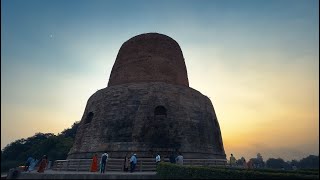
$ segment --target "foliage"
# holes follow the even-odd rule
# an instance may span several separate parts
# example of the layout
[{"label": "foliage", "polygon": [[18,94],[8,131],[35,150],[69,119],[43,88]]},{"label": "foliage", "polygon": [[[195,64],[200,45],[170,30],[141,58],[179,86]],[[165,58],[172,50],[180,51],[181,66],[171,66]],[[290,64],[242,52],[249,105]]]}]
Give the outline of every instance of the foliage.
[{"label": "foliage", "polygon": [[267,172],[250,170],[242,169],[235,169],[206,167],[179,166],[179,165],[161,162],[157,167],[157,177],[164,179],[281,179],[318,179],[320,175],[309,175],[297,173],[287,173],[286,171],[272,172]]},{"label": "foliage", "polygon": [[41,159],[43,155],[47,155],[49,160],[53,161],[59,159],[66,159],[69,151],[73,144],[75,135],[79,124],[79,122],[75,122],[71,128],[65,130],[57,136],[51,133],[37,133],[33,136],[26,139],[23,138],[15,141],[7,145],[1,152],[1,172],[4,172],[13,167],[19,166],[20,165],[24,165],[26,160],[30,156],[39,160]]},{"label": "foliage", "polygon": [[248,160],[251,161],[253,166],[256,168],[264,168],[265,166],[265,162],[264,162],[261,154],[259,153],[258,153],[256,158],[252,158]]},{"label": "foliage", "polygon": [[304,159],[300,160],[299,165],[299,167],[304,169],[311,168],[315,168],[319,169],[319,156],[311,155],[307,156],[309,157],[303,158]]},{"label": "foliage", "polygon": [[241,159],[236,160],[236,165],[241,166],[243,166],[245,159],[244,157],[239,158]]},{"label": "foliage", "polygon": [[59,134],[60,135],[64,137],[69,137],[74,139],[79,125],[79,122],[75,122],[72,126],[71,128],[66,129]]},{"label": "foliage", "polygon": [[276,158],[269,158],[266,162],[266,166],[269,168],[280,169],[284,168],[288,165],[287,164],[283,159],[279,158],[275,159]]}]

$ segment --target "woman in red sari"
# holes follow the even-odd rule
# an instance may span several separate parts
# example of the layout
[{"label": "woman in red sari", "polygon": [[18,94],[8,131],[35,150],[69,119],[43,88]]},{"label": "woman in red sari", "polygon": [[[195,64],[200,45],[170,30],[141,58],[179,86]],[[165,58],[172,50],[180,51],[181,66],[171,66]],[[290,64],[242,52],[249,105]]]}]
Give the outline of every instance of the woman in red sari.
[{"label": "woman in red sari", "polygon": [[90,171],[93,172],[97,172],[98,170],[98,159],[97,154],[95,154],[92,159],[92,161]]},{"label": "woman in red sari", "polygon": [[48,161],[47,162],[47,157],[48,156],[44,155],[40,163],[38,170],[39,173],[43,173],[47,165]]}]

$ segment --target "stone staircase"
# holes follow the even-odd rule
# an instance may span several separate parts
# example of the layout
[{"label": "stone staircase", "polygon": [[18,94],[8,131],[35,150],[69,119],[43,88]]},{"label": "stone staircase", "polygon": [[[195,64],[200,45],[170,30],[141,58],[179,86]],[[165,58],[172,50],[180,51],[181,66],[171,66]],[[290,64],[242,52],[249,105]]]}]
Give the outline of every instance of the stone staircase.
[{"label": "stone staircase", "polygon": [[[52,169],[58,171],[90,171],[90,168],[92,160],[90,159],[69,159],[67,160],[56,160],[53,165]],[[139,158],[136,166],[135,171],[155,171],[156,169],[156,164],[154,159],[148,158]],[[109,158],[106,167],[106,171],[123,171],[124,161],[124,159],[117,159]]]},{"label": "stone staircase", "polygon": [[[67,160],[56,160],[53,165],[52,169],[58,171],[90,171],[91,161],[93,160],[89,159],[69,159]],[[226,160],[220,159],[184,159],[184,165],[199,166],[226,166],[227,162]],[[135,171],[145,172],[148,171],[156,171],[156,166],[155,159],[153,158],[138,158],[138,160]],[[109,158],[106,167],[106,171],[115,171],[113,172],[119,171],[119,172],[123,171],[124,161],[124,159],[119,159]],[[165,162],[169,162],[169,158],[165,158],[164,160]]]}]

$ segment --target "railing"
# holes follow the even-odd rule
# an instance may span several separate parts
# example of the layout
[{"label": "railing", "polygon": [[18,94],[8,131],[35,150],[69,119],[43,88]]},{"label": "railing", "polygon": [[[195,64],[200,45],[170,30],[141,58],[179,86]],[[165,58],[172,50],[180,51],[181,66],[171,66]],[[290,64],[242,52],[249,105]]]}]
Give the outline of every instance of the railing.
[{"label": "railing", "polygon": [[[56,160],[52,168],[53,170],[62,171],[90,171],[90,168],[92,160],[90,159],[69,159],[67,160]],[[200,166],[226,166],[227,164],[227,160],[221,159],[184,159],[183,165]],[[154,171],[156,170],[156,166],[155,159],[153,158],[138,158],[138,160],[135,171]],[[123,171],[124,163],[124,159],[117,159],[109,158],[107,163],[106,166],[106,171]],[[169,162],[169,158],[166,158],[162,161]]]}]

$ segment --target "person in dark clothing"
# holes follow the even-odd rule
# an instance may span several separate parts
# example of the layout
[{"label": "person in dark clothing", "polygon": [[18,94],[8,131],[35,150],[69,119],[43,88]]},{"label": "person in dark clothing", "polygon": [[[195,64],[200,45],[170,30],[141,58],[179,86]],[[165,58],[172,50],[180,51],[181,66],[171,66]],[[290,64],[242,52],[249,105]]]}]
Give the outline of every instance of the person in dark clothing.
[{"label": "person in dark clothing", "polygon": [[130,171],[131,173],[134,172],[137,162],[137,159],[136,154],[133,154],[130,159]]},{"label": "person in dark clothing", "polygon": [[100,172],[101,173],[105,173],[106,165],[108,159],[108,155],[109,154],[106,153],[102,154],[101,160],[100,165],[101,163]]},{"label": "person in dark clothing", "polygon": [[175,164],[176,163],[175,158],[176,160],[176,157],[174,153],[171,153],[170,158],[169,156],[170,162],[171,163]]},{"label": "person in dark clothing", "polygon": [[128,171],[129,163],[128,155],[126,153],[124,160],[124,171],[127,172]]}]

